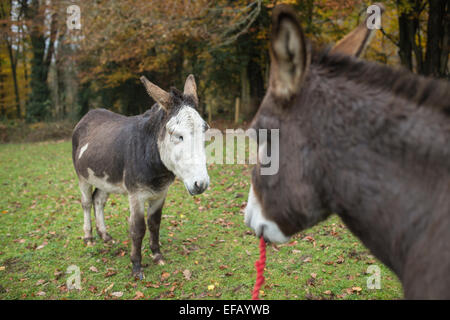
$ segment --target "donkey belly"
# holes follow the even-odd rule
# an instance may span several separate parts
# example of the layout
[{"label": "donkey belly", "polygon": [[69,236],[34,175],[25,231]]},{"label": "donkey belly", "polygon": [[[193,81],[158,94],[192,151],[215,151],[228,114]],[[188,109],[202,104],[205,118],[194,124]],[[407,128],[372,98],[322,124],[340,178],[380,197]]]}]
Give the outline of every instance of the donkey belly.
[{"label": "donkey belly", "polygon": [[102,176],[95,175],[94,171],[92,169],[88,168],[87,169],[88,175],[89,176],[85,177],[81,175],[79,179],[82,179],[89,184],[95,187],[108,193],[117,193],[122,194],[127,193],[127,191],[123,182],[111,183],[108,179],[109,177],[106,173]]}]

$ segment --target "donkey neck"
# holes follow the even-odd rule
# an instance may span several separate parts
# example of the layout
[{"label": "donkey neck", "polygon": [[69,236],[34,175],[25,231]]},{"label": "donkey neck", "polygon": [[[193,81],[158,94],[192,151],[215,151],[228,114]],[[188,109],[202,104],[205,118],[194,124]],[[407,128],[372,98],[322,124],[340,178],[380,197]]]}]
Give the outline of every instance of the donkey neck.
[{"label": "donkey neck", "polygon": [[410,101],[402,95],[392,93],[378,86],[370,87],[356,81],[338,77],[323,77],[323,70],[311,68],[311,83],[318,96],[325,97],[323,101],[306,101],[315,114],[309,124],[304,123],[305,128],[310,127],[312,141],[317,142],[324,175],[323,192],[330,209],[338,214],[347,225],[378,258],[392,269],[401,278],[411,251],[423,238],[430,226],[443,217],[448,224],[447,212],[450,207],[448,197],[442,195],[450,193],[450,155],[448,117],[434,108],[420,108],[415,101]]},{"label": "donkey neck", "polygon": [[142,115],[136,117],[135,127],[136,129],[128,147],[128,152],[131,156],[131,161],[128,166],[129,175],[133,177],[134,188],[148,187],[155,190],[163,189],[169,185],[174,179],[174,175],[165,166],[161,160],[157,144],[157,140],[165,124],[165,115],[164,111],[154,107]]}]

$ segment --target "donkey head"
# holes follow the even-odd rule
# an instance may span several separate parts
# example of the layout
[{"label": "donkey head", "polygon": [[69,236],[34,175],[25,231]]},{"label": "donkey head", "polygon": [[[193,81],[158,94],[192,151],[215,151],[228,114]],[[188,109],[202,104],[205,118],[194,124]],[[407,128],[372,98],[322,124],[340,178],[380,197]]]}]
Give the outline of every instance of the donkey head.
[{"label": "donkey head", "polygon": [[[279,173],[272,175],[261,175],[260,164],[256,165],[253,171],[252,180],[247,206],[245,210],[245,223],[255,231],[258,237],[263,236],[267,240],[273,242],[286,242],[291,235],[311,226],[324,219],[331,213],[323,200],[326,196],[321,188],[324,169],[319,165],[322,155],[317,145],[321,135],[311,122],[312,118],[321,118],[319,106],[332,108],[334,101],[326,101],[321,91],[315,89],[326,85],[317,79],[321,77],[321,69],[312,63],[310,46],[306,39],[295,12],[288,6],[280,5],[273,12],[272,30],[270,50],[271,66],[269,88],[252,123],[252,129],[279,129]],[[371,32],[364,23],[342,39],[332,50],[332,54],[338,54],[358,56],[369,41]],[[270,140],[265,143],[259,142],[259,152],[265,154],[265,150],[272,143],[278,143]]]},{"label": "donkey head", "polygon": [[186,80],[183,94],[174,88],[167,92],[152,83],[144,77],[140,77],[148,93],[166,113],[165,121],[158,138],[158,147],[161,160],[165,166],[181,180],[191,195],[199,194],[205,191],[209,184],[209,178],[206,166],[205,141],[205,133],[208,128],[207,124],[202,118],[196,110],[198,102],[195,79],[193,75],[189,75]]}]

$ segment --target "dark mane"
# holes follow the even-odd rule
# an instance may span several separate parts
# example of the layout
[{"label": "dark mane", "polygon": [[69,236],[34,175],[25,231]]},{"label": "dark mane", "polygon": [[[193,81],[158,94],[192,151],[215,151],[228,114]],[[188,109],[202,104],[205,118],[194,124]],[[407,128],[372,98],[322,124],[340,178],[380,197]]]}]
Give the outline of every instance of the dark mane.
[{"label": "dark mane", "polygon": [[169,92],[171,97],[173,107],[174,106],[179,106],[184,105],[192,107],[192,108],[196,108],[196,105],[194,100],[192,96],[188,95],[186,95],[175,87],[171,87]]},{"label": "dark mane", "polygon": [[186,95],[182,92],[174,87],[171,87],[169,91],[170,95],[171,102],[171,106],[169,113],[168,113],[161,108],[159,108],[157,103],[153,104],[148,110],[138,117],[142,117],[145,119],[144,123],[148,130],[154,130],[158,133],[160,128],[165,126],[165,125],[170,118],[174,116],[178,113],[182,106],[189,106],[196,109],[195,101],[190,95]]},{"label": "dark mane", "polygon": [[439,80],[416,75],[405,69],[394,69],[388,66],[373,62],[369,62],[344,55],[330,53],[328,48],[325,49],[316,50],[312,57],[312,64],[319,66],[331,77],[343,77],[349,80],[375,87],[412,101],[419,107],[424,106],[433,108],[450,117],[450,84],[444,80]]}]

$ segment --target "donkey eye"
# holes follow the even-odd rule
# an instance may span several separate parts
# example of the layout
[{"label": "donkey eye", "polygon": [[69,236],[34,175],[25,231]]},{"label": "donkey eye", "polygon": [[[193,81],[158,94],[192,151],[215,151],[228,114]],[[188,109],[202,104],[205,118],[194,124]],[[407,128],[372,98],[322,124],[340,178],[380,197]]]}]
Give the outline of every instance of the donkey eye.
[{"label": "donkey eye", "polygon": [[172,136],[172,140],[175,142],[179,142],[183,141],[183,136],[179,134],[173,134]]}]

